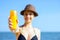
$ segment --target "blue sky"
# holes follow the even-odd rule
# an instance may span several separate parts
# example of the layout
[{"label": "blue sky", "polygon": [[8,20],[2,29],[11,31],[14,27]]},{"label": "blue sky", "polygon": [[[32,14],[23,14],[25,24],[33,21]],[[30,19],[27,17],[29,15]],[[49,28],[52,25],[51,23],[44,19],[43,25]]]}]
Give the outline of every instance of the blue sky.
[{"label": "blue sky", "polygon": [[22,25],[24,23],[23,16],[22,16],[19,14],[21,10],[23,10],[27,4],[31,4],[35,6],[36,10],[39,15],[38,17],[34,18],[33,22],[33,26],[38,28],[43,32],[60,32],[60,0],[29,0],[31,1],[27,0],[0,0],[0,32],[10,32],[8,25],[8,17],[10,13],[10,9],[11,11],[12,9],[17,11],[18,13],[19,26],[20,25]]}]

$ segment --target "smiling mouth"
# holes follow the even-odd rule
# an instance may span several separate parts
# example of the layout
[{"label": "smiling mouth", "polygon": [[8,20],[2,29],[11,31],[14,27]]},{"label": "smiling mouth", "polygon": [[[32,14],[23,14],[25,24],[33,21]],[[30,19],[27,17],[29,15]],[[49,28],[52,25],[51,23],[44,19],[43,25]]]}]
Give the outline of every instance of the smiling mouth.
[{"label": "smiling mouth", "polygon": [[25,20],[31,20],[29,18],[25,18]]},{"label": "smiling mouth", "polygon": [[27,17],[25,20],[29,20]]}]

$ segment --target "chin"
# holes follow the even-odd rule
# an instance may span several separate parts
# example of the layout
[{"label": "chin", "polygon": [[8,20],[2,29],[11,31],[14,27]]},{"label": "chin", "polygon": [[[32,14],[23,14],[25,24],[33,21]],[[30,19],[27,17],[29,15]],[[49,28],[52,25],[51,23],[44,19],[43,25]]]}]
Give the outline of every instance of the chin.
[{"label": "chin", "polygon": [[30,23],[32,21],[26,21],[26,23]]},{"label": "chin", "polygon": [[28,20],[27,23],[30,23]]}]

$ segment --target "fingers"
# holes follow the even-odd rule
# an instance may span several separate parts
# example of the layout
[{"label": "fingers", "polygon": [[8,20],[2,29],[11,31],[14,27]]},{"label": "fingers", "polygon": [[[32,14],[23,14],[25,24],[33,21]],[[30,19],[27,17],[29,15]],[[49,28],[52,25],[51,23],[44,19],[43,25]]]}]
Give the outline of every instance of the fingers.
[{"label": "fingers", "polygon": [[12,25],[12,20],[9,18],[8,20],[9,28],[13,28],[12,27],[13,23]]}]

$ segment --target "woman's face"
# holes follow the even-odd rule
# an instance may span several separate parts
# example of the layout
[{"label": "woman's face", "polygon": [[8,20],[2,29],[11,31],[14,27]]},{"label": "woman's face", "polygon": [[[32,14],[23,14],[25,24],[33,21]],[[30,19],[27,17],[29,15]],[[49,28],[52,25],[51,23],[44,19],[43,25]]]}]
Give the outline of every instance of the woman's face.
[{"label": "woman's face", "polygon": [[25,22],[29,23],[32,22],[32,21],[34,17],[34,13],[32,12],[25,11],[24,14],[24,16]]}]

